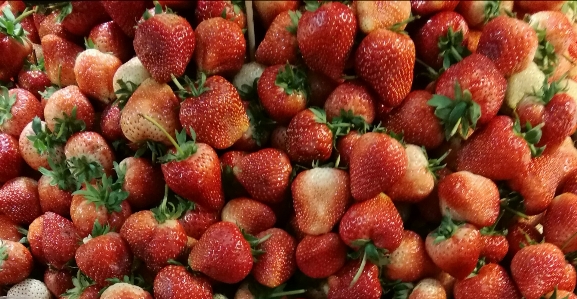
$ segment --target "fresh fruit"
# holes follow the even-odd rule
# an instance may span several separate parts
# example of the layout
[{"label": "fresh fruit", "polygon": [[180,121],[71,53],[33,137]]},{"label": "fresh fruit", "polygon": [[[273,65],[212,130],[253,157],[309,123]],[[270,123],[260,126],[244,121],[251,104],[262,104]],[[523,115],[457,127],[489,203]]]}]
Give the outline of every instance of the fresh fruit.
[{"label": "fresh fruit", "polygon": [[190,273],[182,266],[169,265],[163,268],[156,276],[154,280],[154,296],[158,299],[182,299],[186,298],[195,299],[212,299],[212,288],[208,280],[200,276],[196,276]]},{"label": "fresh fruit", "polygon": [[231,21],[219,17],[215,17],[203,21],[196,27],[195,32],[196,47],[194,53],[194,58],[199,70],[203,72],[207,75],[226,75],[233,74],[239,71],[243,65],[246,49],[246,41],[241,28]]},{"label": "fresh fruit", "polygon": [[21,225],[28,225],[41,214],[41,209],[38,196],[38,186],[37,181],[27,177],[17,177],[6,182],[0,189],[0,212],[8,217],[14,222]]},{"label": "fresh fruit", "polygon": [[0,240],[0,283],[3,285],[10,285],[19,283],[28,277],[32,271],[33,261],[32,256],[27,248],[23,245],[17,242],[6,240]]},{"label": "fresh fruit", "polygon": [[4,133],[0,133],[0,183],[6,182],[20,175],[24,161],[21,155],[19,150],[18,141],[12,136]]},{"label": "fresh fruit", "polygon": [[[305,236],[297,245],[295,254],[296,258],[296,262],[298,269],[308,276],[314,278],[325,278],[334,274],[343,267],[346,261],[346,246],[341,240],[338,234],[330,232],[319,236]],[[318,265],[323,263],[324,267],[318,267]]]}]

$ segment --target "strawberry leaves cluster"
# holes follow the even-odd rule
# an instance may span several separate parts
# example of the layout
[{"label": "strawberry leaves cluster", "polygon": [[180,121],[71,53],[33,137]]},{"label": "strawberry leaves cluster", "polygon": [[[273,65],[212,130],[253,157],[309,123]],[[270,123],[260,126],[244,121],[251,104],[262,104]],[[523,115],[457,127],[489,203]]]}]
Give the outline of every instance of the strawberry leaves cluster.
[{"label": "strawberry leaves cluster", "polygon": [[16,101],[16,94],[10,95],[9,92],[8,88],[4,86],[0,86],[1,93],[0,96],[0,126],[12,118],[12,115],[11,110]]},{"label": "strawberry leaves cluster", "polygon": [[128,192],[122,189],[123,182],[122,175],[114,181],[112,177],[103,174],[101,179],[94,184],[86,183],[85,188],[74,192],[73,195],[80,195],[90,202],[95,204],[96,208],[105,207],[110,213],[115,212],[120,212],[121,208],[120,204],[129,196]]},{"label": "strawberry leaves cluster", "polygon": [[25,18],[35,12],[34,10],[25,9],[17,18],[11,11],[9,6],[4,6],[2,13],[0,17],[0,33],[11,37],[15,40],[24,45],[24,39],[27,33],[22,26],[20,22]]}]

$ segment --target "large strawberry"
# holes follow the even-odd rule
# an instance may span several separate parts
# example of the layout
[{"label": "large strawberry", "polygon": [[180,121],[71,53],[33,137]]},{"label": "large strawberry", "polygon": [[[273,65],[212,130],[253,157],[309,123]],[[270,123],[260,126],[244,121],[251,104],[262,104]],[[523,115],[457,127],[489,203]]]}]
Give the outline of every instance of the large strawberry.
[{"label": "large strawberry", "polygon": [[136,27],[138,19],[142,16],[142,14],[145,10],[147,5],[146,1],[101,1],[102,5],[107,13],[112,19],[122,30],[128,37],[133,38],[135,34]]},{"label": "large strawberry", "polygon": [[241,69],[244,62],[246,47],[246,41],[243,33],[240,27],[233,22],[219,17],[216,17],[202,21],[195,29],[196,47],[194,53],[194,59],[199,70],[209,75],[213,75],[217,74],[224,75],[235,74]]},{"label": "large strawberry", "polygon": [[520,297],[515,285],[503,267],[497,264],[492,263],[482,266],[474,276],[456,282],[454,288],[454,295],[455,299],[490,298],[503,298],[514,299]]},{"label": "large strawberry", "polygon": [[156,81],[160,83],[165,83],[171,80],[171,75],[178,76],[182,76],[193,54],[195,47],[195,36],[192,28],[186,19],[175,14],[162,11],[160,4],[156,4],[154,17],[145,11],[144,22],[140,23],[136,29],[133,44],[137,56]]},{"label": "large strawberry", "polygon": [[300,11],[283,11],[275,17],[274,20],[268,29],[262,42],[259,44],[255,54],[255,58],[257,62],[269,66],[288,63],[295,64],[298,62],[298,57],[297,53],[298,49],[298,45],[296,36],[298,23],[301,16]]},{"label": "large strawberry", "polygon": [[0,58],[0,80],[6,81],[18,74],[24,63],[25,58],[32,52],[32,46],[26,35],[21,23],[22,20],[33,13],[33,11],[25,11],[16,18],[9,7],[4,7],[0,16],[1,23],[0,28],[0,51],[3,53],[10,53],[10,55],[2,55]]},{"label": "large strawberry", "polygon": [[31,93],[25,89],[17,88],[8,90],[7,88],[2,86],[0,90],[2,93],[0,96],[0,132],[9,134],[16,137],[19,136],[27,124],[32,121],[35,117],[39,117],[43,115],[42,106],[36,97]]},{"label": "large strawberry", "polygon": [[[343,267],[346,261],[346,254],[347,248],[340,238],[338,234],[332,232],[323,235],[315,236],[305,236],[299,243],[295,251],[296,263],[300,271],[306,275],[313,278],[324,278],[334,274]],[[325,265],[322,267],[318,267],[319,264]]]},{"label": "large strawberry", "polygon": [[326,161],[330,158],[332,153],[333,133],[330,124],[327,122],[324,110],[316,108],[309,108],[298,113],[292,118],[287,129],[287,153],[292,161],[304,165],[310,165],[314,160]]},{"label": "large strawberry", "polygon": [[557,246],[565,253],[573,252],[577,250],[577,239],[574,237],[577,232],[577,220],[574,213],[569,212],[577,207],[577,195],[570,193],[564,193],[554,198],[549,206],[545,215],[542,221],[544,237],[547,241]]},{"label": "large strawberry", "polygon": [[80,238],[76,229],[71,221],[57,214],[51,212],[47,212],[42,217],[42,243],[41,245],[43,257],[49,265],[57,269],[61,269],[74,258],[75,253],[79,246]]},{"label": "large strawberry", "polygon": [[252,276],[261,284],[271,288],[275,288],[286,282],[293,275],[296,270],[295,252],[297,244],[294,238],[284,230],[277,228],[271,228],[256,235],[256,238],[261,239],[266,237],[267,239],[260,244],[254,249],[265,252],[257,257],[257,261],[254,265],[252,271]]},{"label": "large strawberry", "polygon": [[0,283],[3,285],[12,285],[20,282],[29,276],[32,270],[33,260],[29,250],[23,245],[14,241],[4,240],[0,240]]},{"label": "large strawberry", "polygon": [[154,207],[160,203],[163,197],[163,193],[164,179],[160,168],[154,165],[148,160],[144,158],[127,157],[119,163],[119,169],[124,172],[123,176],[124,180],[122,188],[129,193],[126,200],[134,210],[140,210]]},{"label": "large strawberry", "polygon": [[41,214],[41,209],[38,196],[37,183],[35,180],[27,177],[17,177],[6,182],[0,189],[0,213],[1,213],[7,216],[14,222],[23,225],[28,225]]},{"label": "large strawberry", "polygon": [[402,241],[400,245],[396,250],[392,251],[389,258],[389,262],[384,273],[385,277],[392,281],[400,280],[404,282],[412,282],[423,278],[435,271],[436,267],[431,260],[426,251],[424,240],[416,233],[406,229],[403,233]]},{"label": "large strawberry", "polygon": [[197,276],[190,273],[182,266],[169,265],[161,270],[154,278],[154,295],[156,299],[182,299],[186,298],[193,299],[212,299],[212,288],[208,280],[201,276]]},{"label": "large strawberry", "polygon": [[115,73],[122,63],[117,57],[111,54],[102,52],[92,47],[92,43],[88,42],[89,48],[78,55],[75,62],[74,68],[74,72],[77,84],[82,93],[103,103],[106,104],[117,98],[113,88],[113,78]]},{"label": "large strawberry", "polygon": [[83,51],[82,48],[71,41],[53,34],[48,34],[42,38],[41,42],[45,63],[46,72],[51,82],[59,86],[66,86],[77,84],[74,72],[74,66],[77,55]]},{"label": "large strawberry", "polygon": [[186,84],[191,90],[190,94],[184,90],[179,94],[184,101],[181,105],[179,117],[183,127],[188,130],[190,135],[192,130],[196,133],[196,137],[199,142],[205,143],[216,149],[224,149],[231,146],[242,137],[243,133],[249,128],[249,120],[238,93],[234,86],[224,78],[218,75],[207,78],[202,74],[200,81],[196,84],[192,83],[186,76],[185,78]]},{"label": "large strawberry", "polygon": [[44,65],[44,58],[40,58],[36,64],[26,63],[22,69],[19,73],[17,82],[19,87],[27,90],[33,94],[37,99],[41,99],[41,92],[45,91],[50,85],[51,87],[51,82],[46,73]]},{"label": "large strawberry", "polygon": [[344,68],[353,45],[355,35],[357,28],[357,22],[352,10],[344,4],[336,2],[330,2],[319,7],[307,6],[308,10],[303,14],[298,23],[297,34],[297,39],[300,51],[306,64],[311,70],[319,72],[335,80],[340,79],[343,74]]}]

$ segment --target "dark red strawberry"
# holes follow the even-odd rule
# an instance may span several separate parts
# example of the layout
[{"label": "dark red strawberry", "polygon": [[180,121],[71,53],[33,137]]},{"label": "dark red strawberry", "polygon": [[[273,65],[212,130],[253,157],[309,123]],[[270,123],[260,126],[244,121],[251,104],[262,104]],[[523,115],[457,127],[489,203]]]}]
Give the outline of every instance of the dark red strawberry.
[{"label": "dark red strawberry", "polygon": [[25,58],[32,52],[32,45],[26,36],[25,31],[21,22],[25,18],[33,13],[33,11],[28,10],[17,17],[13,14],[10,7],[4,6],[0,15],[3,25],[0,30],[0,51],[3,53],[10,53],[10,55],[4,55],[0,57],[0,81],[7,81],[16,76],[24,64]]},{"label": "dark red strawberry", "polygon": [[25,63],[24,67],[22,69],[19,73],[17,82],[19,87],[27,90],[33,94],[37,99],[41,99],[41,95],[40,93],[45,91],[51,84],[51,82],[47,75],[45,71],[44,64],[44,58],[40,58],[36,64]]},{"label": "dark red strawberry", "polygon": [[201,276],[194,275],[188,272],[185,267],[181,266],[169,265],[162,269],[154,278],[154,295],[156,299],[182,299],[186,298],[193,299],[212,299],[212,288],[208,280]]},{"label": "dark red strawberry", "polygon": [[52,34],[48,34],[42,38],[41,42],[45,63],[46,73],[53,84],[60,86],[76,85],[76,80],[74,70],[75,61],[78,54],[84,50],[84,49],[72,42],[62,37]]},{"label": "dark red strawberry", "polygon": [[27,177],[17,177],[6,182],[0,189],[0,212],[8,217],[14,222],[21,225],[27,225],[29,224],[42,214],[38,196],[37,181]]},{"label": "dark red strawberry", "polygon": [[535,226],[527,223],[521,222],[516,222],[507,228],[508,233],[506,237],[509,245],[509,255],[512,257],[521,249],[530,245],[541,242],[543,238],[542,234],[537,230]]},{"label": "dark red strawberry", "polygon": [[0,184],[8,181],[19,176],[22,170],[24,163],[23,159],[19,151],[18,140],[12,136],[4,133],[0,133]]},{"label": "dark red strawberry", "polygon": [[291,64],[296,64],[299,60],[298,55],[298,44],[296,36],[298,23],[301,16],[300,11],[282,11],[275,17],[267,31],[263,40],[258,46],[255,55],[256,61],[262,64],[270,66],[288,63]]},{"label": "dark red strawberry", "polygon": [[130,38],[125,35],[120,27],[113,21],[109,21],[96,26],[91,30],[88,38],[94,43],[95,48],[104,53],[110,53],[115,56],[123,62],[125,62],[132,58],[134,54]]},{"label": "dark red strawberry", "polygon": [[484,229],[481,229],[481,238],[483,245],[480,256],[485,258],[486,261],[490,263],[498,263],[502,261],[507,254],[509,250],[509,244],[507,239],[504,235],[498,234],[486,234]]},{"label": "dark red strawberry", "polygon": [[44,273],[44,282],[46,286],[50,291],[53,296],[59,297],[65,293],[66,291],[75,287],[73,283],[73,278],[69,271],[70,270],[57,270],[48,268]]},{"label": "dark red strawberry", "polygon": [[332,153],[333,133],[326,118],[325,111],[317,108],[309,108],[298,113],[291,120],[287,129],[287,153],[292,161],[304,165],[309,165],[314,161],[325,161],[329,159]]},{"label": "dark red strawberry", "polygon": [[[346,259],[346,247],[337,233],[329,233],[317,236],[305,236],[299,243],[296,249],[296,263],[300,271],[306,275],[313,278],[325,278],[336,273],[340,269],[344,266]],[[318,267],[319,264],[325,265],[322,267]]]},{"label": "dark red strawberry", "polygon": [[104,9],[101,1],[71,1],[68,5],[60,9],[61,22],[63,29],[77,36],[86,36],[94,26],[103,22],[110,18]]},{"label": "dark red strawberry", "polygon": [[78,232],[71,221],[57,214],[50,212],[48,212],[43,215],[42,229],[42,248],[43,256],[48,264],[57,269],[62,269],[72,260],[79,246],[80,238]]},{"label": "dark red strawberry", "polygon": [[110,1],[100,1],[105,10],[112,19],[122,30],[128,37],[133,38],[135,34],[136,27],[138,19],[141,17],[146,8],[146,1]]},{"label": "dark red strawberry", "polygon": [[341,115],[343,113],[348,116],[360,116],[367,124],[372,124],[375,118],[375,99],[370,91],[361,82],[347,82],[338,86],[328,97],[324,105],[324,109],[326,112],[327,120],[330,122]]},{"label": "dark red strawberry", "polygon": [[272,228],[261,232],[255,237],[259,239],[268,238],[257,246],[256,250],[265,252],[258,256],[252,270],[252,276],[261,284],[270,288],[275,288],[286,282],[293,275],[296,270],[295,250],[297,245],[295,239],[284,230],[277,228]]},{"label": "dark red strawberry", "polygon": [[376,299],[381,298],[382,290],[379,280],[379,272],[378,267],[370,262],[367,263],[359,276],[358,272],[360,261],[349,261],[340,271],[328,278],[328,297],[334,299]]},{"label": "dark red strawberry", "polygon": [[124,172],[124,176],[123,189],[129,193],[129,194],[126,200],[134,210],[149,209],[159,204],[163,197],[163,193],[164,181],[161,169],[156,166],[151,164],[149,160],[142,158],[127,157],[119,163],[119,169]]},{"label": "dark red strawberry", "polygon": [[10,218],[4,215],[0,214],[0,239],[18,242],[22,239],[22,234],[19,230],[17,224],[11,220],[10,219]]},{"label": "dark red strawberry", "polygon": [[205,208],[199,205],[195,205],[195,208],[186,212],[179,220],[184,229],[188,236],[198,240],[211,225],[215,223],[220,221],[220,215],[218,211],[214,211]]},{"label": "dark red strawberry", "polygon": [[307,107],[307,101],[308,97],[307,90],[307,78],[305,72],[300,68],[287,64],[280,64],[271,66],[266,68],[258,81],[258,85],[257,89],[259,99],[264,109],[270,118],[275,121],[282,124],[288,124],[294,116]]},{"label": "dark red strawberry", "polygon": [[244,4],[243,2],[227,0],[219,0],[215,1],[199,0],[196,4],[195,15],[196,25],[201,22],[208,19],[217,17],[221,17],[227,20],[231,21],[235,23],[242,29],[246,29],[247,23],[246,15],[244,11]]},{"label": "dark red strawberry", "polygon": [[234,223],[246,232],[246,233],[254,235],[258,234],[273,227],[276,222],[276,217],[273,210],[265,204],[248,198],[237,198],[229,201],[222,209],[221,216],[222,221],[226,221]]},{"label": "dark red strawberry", "polygon": [[220,17],[215,17],[201,22],[195,29],[196,47],[194,53],[194,59],[199,70],[209,75],[228,75],[237,73],[242,67],[244,61],[246,49],[246,41],[241,28],[234,23]]},{"label": "dark red strawberry", "polygon": [[577,238],[574,237],[577,233],[577,220],[575,216],[571,211],[577,207],[577,195],[570,193],[564,193],[554,198],[548,208],[542,221],[543,227],[543,235],[546,241],[557,246],[565,253],[573,252],[577,250]]}]

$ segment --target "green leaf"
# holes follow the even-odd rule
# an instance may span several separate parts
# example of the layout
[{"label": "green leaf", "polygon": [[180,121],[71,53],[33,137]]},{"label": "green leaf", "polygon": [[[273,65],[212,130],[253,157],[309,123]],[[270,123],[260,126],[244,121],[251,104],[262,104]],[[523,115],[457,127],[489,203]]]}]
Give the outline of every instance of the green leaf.
[{"label": "green leaf", "polygon": [[94,283],[94,282],[83,273],[79,270],[78,271],[76,277],[72,277],[73,288],[66,291],[62,296],[63,298],[72,299],[79,299],[85,290],[89,287],[95,284]]},{"label": "green leaf", "polygon": [[3,126],[2,125],[13,117],[11,110],[16,101],[16,98],[17,94],[15,93],[11,95],[9,95],[9,89],[3,86],[0,86],[0,90],[2,91],[2,94],[0,94],[0,126]]},{"label": "green leaf", "polygon": [[73,9],[72,3],[71,2],[67,2],[61,7],[60,8],[59,13],[56,19],[57,24],[58,23],[62,23],[66,17],[72,13]]},{"label": "green leaf", "polygon": [[8,249],[4,241],[0,240],[0,271],[2,271],[4,262],[8,259]]},{"label": "green leaf", "polygon": [[188,211],[193,210],[195,206],[194,202],[189,201],[175,195],[169,196],[170,190],[166,184],[164,198],[159,206],[151,210],[155,217],[157,221],[161,224],[169,220],[174,220],[178,219]]},{"label": "green leaf", "polygon": [[55,127],[54,129],[55,139],[60,141],[64,143],[74,134],[78,132],[85,131],[86,125],[84,121],[77,118],[77,106],[74,106],[72,110],[70,115],[64,112],[62,118],[55,118]]},{"label": "green leaf", "polygon": [[129,81],[124,81],[120,78],[117,82],[121,88],[114,92],[116,93],[117,98],[114,103],[114,104],[118,106],[120,110],[122,110],[126,104],[127,102],[134,92],[139,86],[134,83],[135,82]]},{"label": "green leaf", "polygon": [[291,34],[296,35],[300,18],[302,17],[302,13],[301,12],[297,10],[297,11],[290,10],[288,13],[291,21],[291,25],[288,26],[287,25],[286,30],[290,32]]},{"label": "green leaf", "polygon": [[57,85],[52,85],[48,87],[43,91],[39,92],[42,97],[42,98],[47,100],[51,97],[53,93],[60,89]]},{"label": "green leaf", "polygon": [[287,95],[292,95],[295,93],[301,93],[305,99],[308,99],[308,89],[309,91],[307,76],[305,72],[300,68],[293,66],[289,64],[286,64],[285,67],[279,70],[275,79],[275,85],[283,89]]},{"label": "green leaf", "polygon": [[500,2],[502,1],[496,0],[488,0],[490,1],[486,1],[484,11],[484,22],[486,25],[486,23],[500,15]]},{"label": "green leaf", "polygon": [[464,36],[462,30],[454,31],[452,26],[449,26],[446,36],[440,36],[437,45],[439,49],[439,54],[443,59],[443,69],[441,72],[449,68],[450,66],[459,62],[471,54],[467,47],[463,45],[464,40]]},{"label": "green leaf", "polygon": [[102,179],[94,184],[86,183],[85,189],[74,192],[73,195],[80,195],[90,202],[94,203],[97,208],[104,206],[107,209],[108,213],[117,212],[121,212],[121,203],[129,196],[128,192],[122,190],[122,183],[114,182],[111,177],[106,176],[106,174],[102,174]]},{"label": "green leaf", "polygon": [[555,70],[558,63],[558,59],[557,55],[553,46],[546,38],[546,30],[538,27],[533,27],[537,33],[538,41],[538,47],[533,60],[537,65],[542,72],[547,76],[551,75]]},{"label": "green leaf", "polygon": [[90,38],[86,38],[85,36],[84,40],[84,44],[87,50],[88,49],[96,49],[96,47],[92,39]]},{"label": "green leaf", "polygon": [[101,164],[95,161],[89,161],[86,156],[81,156],[79,157],[71,157],[70,159],[66,160],[66,164],[76,182],[76,189],[79,189],[82,184],[87,183],[88,186],[93,180],[101,178],[104,174],[104,170]]},{"label": "green leaf", "polygon": [[210,90],[209,88],[205,86],[206,80],[206,73],[200,73],[200,78],[194,82],[186,75],[183,77],[184,83],[181,83],[175,76],[171,75],[172,80],[178,89],[175,93],[183,100],[192,97],[198,97],[204,93]]},{"label": "green leaf", "polygon": [[443,241],[450,239],[456,232],[460,226],[460,224],[454,221],[448,216],[443,216],[441,223],[432,233],[431,231],[431,237],[435,239],[434,244],[437,244]]}]

